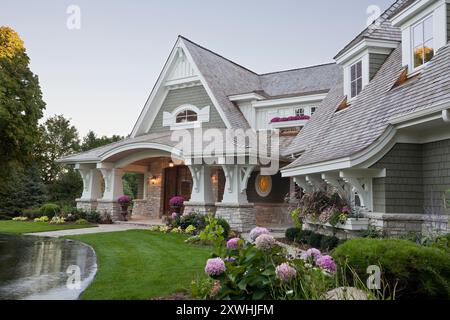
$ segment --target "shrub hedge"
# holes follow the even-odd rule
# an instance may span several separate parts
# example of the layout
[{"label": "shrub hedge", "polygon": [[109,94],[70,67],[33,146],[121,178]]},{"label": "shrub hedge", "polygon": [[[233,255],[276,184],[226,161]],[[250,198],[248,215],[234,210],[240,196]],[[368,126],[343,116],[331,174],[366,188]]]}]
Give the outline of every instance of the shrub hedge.
[{"label": "shrub hedge", "polygon": [[309,230],[302,230],[298,228],[291,228],[286,231],[285,235],[288,240],[299,243],[311,246],[311,247],[319,249],[323,251],[330,251],[337,247],[340,241],[337,237],[333,236],[328,236],[319,234]]},{"label": "shrub hedge", "polygon": [[42,207],[41,205],[40,212],[41,216],[46,216],[50,218],[50,219],[60,214],[61,210],[61,209],[58,205],[50,203],[46,204],[45,203]]},{"label": "shrub hedge", "polygon": [[[353,239],[337,247],[333,253],[333,256],[340,265],[347,263],[363,279],[367,278],[367,267],[371,265],[378,265],[382,270],[382,277],[392,288],[396,283],[396,298],[401,299],[450,299],[450,255],[444,251],[436,248],[424,247],[405,240],[391,239]],[[351,274],[347,274],[350,280]]]},{"label": "shrub hedge", "polygon": [[27,209],[23,210],[22,215],[23,216],[27,217],[29,220],[33,220],[41,217],[45,215],[41,212],[40,208],[29,208],[31,209]]}]

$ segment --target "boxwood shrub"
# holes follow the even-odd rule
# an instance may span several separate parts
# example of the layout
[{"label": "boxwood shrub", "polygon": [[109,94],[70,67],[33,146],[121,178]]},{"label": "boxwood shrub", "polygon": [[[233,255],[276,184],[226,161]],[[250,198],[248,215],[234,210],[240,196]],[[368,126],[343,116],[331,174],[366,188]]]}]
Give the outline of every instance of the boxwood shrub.
[{"label": "boxwood shrub", "polygon": [[[405,240],[391,239],[353,239],[337,247],[333,253],[333,256],[340,265],[345,265],[345,263],[357,272],[361,279],[366,279],[367,275],[366,271],[368,266],[373,265],[378,265],[382,270],[382,277],[390,286],[392,291],[393,286],[397,283],[396,292],[397,299],[450,299],[450,255],[444,251],[436,248],[424,247]],[[348,274],[349,280],[352,275]]]},{"label": "boxwood shrub", "polygon": [[33,219],[39,218],[45,215],[46,214],[43,214],[40,208],[29,208],[31,209],[27,209],[23,210],[22,215],[26,217],[30,220],[35,220]]},{"label": "boxwood shrub", "polygon": [[330,251],[337,247],[340,241],[337,237],[333,236],[328,236],[319,234],[309,230],[302,230],[298,228],[291,228],[287,229],[285,235],[288,240],[313,247],[321,250],[322,251]]}]

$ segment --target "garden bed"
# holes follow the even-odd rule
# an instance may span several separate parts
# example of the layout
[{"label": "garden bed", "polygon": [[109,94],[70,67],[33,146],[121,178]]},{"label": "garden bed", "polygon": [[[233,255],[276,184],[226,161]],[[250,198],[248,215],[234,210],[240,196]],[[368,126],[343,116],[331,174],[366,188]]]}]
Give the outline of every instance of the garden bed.
[{"label": "garden bed", "polygon": [[304,225],[304,229],[314,231],[326,235],[335,235],[341,239],[346,239],[358,237],[361,232],[368,230],[370,221],[369,218],[349,218],[343,223],[339,223],[334,226],[329,223],[323,224],[318,221],[313,221],[305,218]]},{"label": "garden bed", "polygon": [[97,227],[97,225],[93,224],[84,225],[80,225],[73,223],[68,224],[54,225],[44,222],[40,222],[24,221],[26,222],[18,221],[14,221],[11,220],[7,221],[0,221],[0,233],[24,234],[25,233],[37,233],[42,232],[63,230],[70,229],[77,229]]}]

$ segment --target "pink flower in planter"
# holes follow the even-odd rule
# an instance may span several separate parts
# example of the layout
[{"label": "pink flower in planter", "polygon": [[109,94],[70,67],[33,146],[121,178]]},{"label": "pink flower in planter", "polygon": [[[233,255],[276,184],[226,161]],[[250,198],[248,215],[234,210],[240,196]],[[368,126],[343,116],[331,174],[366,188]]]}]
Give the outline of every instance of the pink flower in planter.
[{"label": "pink flower in planter", "polygon": [[218,276],[222,274],[226,271],[226,267],[224,261],[220,258],[216,258],[212,259],[209,259],[205,267],[205,273],[212,277],[214,276]]},{"label": "pink flower in planter", "polygon": [[242,239],[238,238],[233,238],[229,240],[228,240],[227,244],[227,248],[230,249],[237,249],[239,246],[239,241]]},{"label": "pink flower in planter", "polygon": [[319,257],[316,261],[317,266],[318,266],[323,269],[333,273],[336,272],[337,268],[337,266],[332,257],[328,255],[326,255]]},{"label": "pink flower in planter", "polygon": [[290,266],[286,263],[280,264],[282,265],[277,266],[275,271],[278,278],[284,282],[288,282],[292,279],[296,277],[297,273],[297,272],[294,268]]},{"label": "pink flower in planter", "polygon": [[182,206],[185,200],[184,197],[180,196],[173,196],[169,201],[169,205],[173,207],[178,207]]},{"label": "pink flower in planter", "polygon": [[119,204],[124,205],[129,205],[131,202],[132,201],[131,197],[127,196],[122,196],[118,198],[118,200]]}]

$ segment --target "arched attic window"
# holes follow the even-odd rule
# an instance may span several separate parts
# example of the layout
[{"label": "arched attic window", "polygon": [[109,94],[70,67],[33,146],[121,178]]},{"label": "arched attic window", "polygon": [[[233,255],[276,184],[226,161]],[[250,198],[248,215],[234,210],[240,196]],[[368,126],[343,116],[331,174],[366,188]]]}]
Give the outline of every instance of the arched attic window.
[{"label": "arched attic window", "polygon": [[198,113],[190,109],[186,109],[177,113],[176,118],[176,123],[185,123],[194,122],[198,121]]}]

